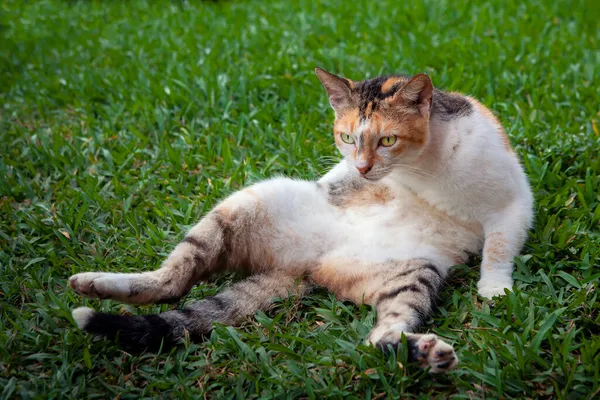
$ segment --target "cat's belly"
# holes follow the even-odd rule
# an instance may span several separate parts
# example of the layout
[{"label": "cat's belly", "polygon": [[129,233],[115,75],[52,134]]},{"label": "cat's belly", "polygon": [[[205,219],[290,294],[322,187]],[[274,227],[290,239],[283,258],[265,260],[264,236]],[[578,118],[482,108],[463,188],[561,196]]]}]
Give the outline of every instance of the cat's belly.
[{"label": "cat's belly", "polygon": [[471,253],[479,253],[483,243],[482,227],[477,224],[468,224],[432,207],[409,192],[394,192],[394,198],[384,204],[352,208],[340,211],[341,224],[344,240],[339,242],[334,252],[340,255],[359,260],[378,262],[394,259],[427,258],[445,268],[465,262]]},{"label": "cat's belly", "polygon": [[252,223],[254,229],[253,233],[264,245],[248,249],[253,264],[270,268],[298,269],[299,273],[318,266],[320,261],[328,257],[358,261],[356,265],[414,258],[427,258],[439,267],[446,268],[464,262],[470,253],[479,253],[483,240],[480,227],[463,223],[432,207],[407,190],[392,190],[386,186],[376,185],[353,188],[348,192],[334,193],[335,198],[326,186],[304,181],[297,181],[281,178],[263,182],[238,193],[239,202],[252,202],[254,210],[260,210]]}]

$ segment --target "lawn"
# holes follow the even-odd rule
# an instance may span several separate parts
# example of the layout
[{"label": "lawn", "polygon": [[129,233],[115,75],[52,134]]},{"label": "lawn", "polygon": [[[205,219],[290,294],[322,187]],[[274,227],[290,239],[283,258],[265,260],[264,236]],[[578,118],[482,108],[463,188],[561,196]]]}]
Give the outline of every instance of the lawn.
[{"label": "lawn", "polygon": [[[122,2],[4,0],[0,5],[0,387],[1,398],[105,398],[136,399],[140,397],[275,398],[399,398],[541,398],[590,399],[600,394],[600,305],[598,299],[600,276],[600,119],[598,79],[600,75],[600,9],[596,1],[494,1],[479,5],[469,1],[308,1]],[[218,326],[205,343],[188,343],[163,354],[128,355],[111,342],[92,338],[76,329],[69,310],[84,304],[109,312],[153,313],[173,306],[132,307],[109,301],[83,300],[68,288],[67,277],[82,271],[134,271],[155,269],[191,225],[225,196],[246,185],[277,174],[315,180],[338,159],[330,132],[333,114],[313,70],[317,65],[357,80],[378,74],[427,72],[438,87],[473,94],[499,115],[529,175],[536,199],[536,223],[523,254],[516,260],[515,292],[491,302],[476,296],[477,264],[456,266],[437,311],[422,330],[435,332],[454,344],[461,359],[459,368],[446,376],[434,376],[405,365],[403,352],[387,357],[362,343],[376,316],[369,307],[340,302],[322,289],[305,298],[280,300],[270,312],[258,314],[238,329]],[[237,277],[225,276],[195,288],[186,300],[213,294]]]}]

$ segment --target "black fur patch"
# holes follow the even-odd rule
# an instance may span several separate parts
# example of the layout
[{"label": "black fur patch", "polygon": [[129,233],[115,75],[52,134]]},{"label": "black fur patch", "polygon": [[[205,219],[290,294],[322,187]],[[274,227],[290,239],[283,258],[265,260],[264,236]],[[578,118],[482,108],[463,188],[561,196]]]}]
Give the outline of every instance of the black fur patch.
[{"label": "black fur patch", "polygon": [[425,264],[422,268],[428,269],[432,271],[438,276],[439,276],[441,280],[442,277],[440,273],[436,267],[432,264],[428,263],[429,264]]},{"label": "black fur patch", "polygon": [[[414,311],[417,316],[419,320],[420,321],[418,325],[419,325],[423,324],[426,320],[429,314],[428,311],[417,305],[412,303],[407,303],[406,305]],[[415,329],[416,326],[411,327]]]},{"label": "black fur patch", "polygon": [[422,361],[423,357],[418,347],[418,338],[414,337],[407,337],[408,357],[408,361],[411,362],[415,362]]},{"label": "black fur patch", "polygon": [[420,277],[417,279],[419,283],[420,283],[426,287],[430,293],[436,293],[437,291],[437,289],[430,281],[423,277]]},{"label": "black fur patch", "polygon": [[158,304],[175,304],[179,303],[179,302],[183,296],[184,295],[180,296],[172,296],[158,299],[154,301],[153,302],[153,303]]},{"label": "black fur patch", "polygon": [[[419,362],[423,361],[424,355],[420,351],[418,347],[418,337],[414,337],[406,333],[407,345],[407,361],[412,363],[413,362]],[[377,343],[377,346],[384,354],[388,355],[392,351],[396,351],[402,343],[401,341],[396,342],[386,341]]]},{"label": "black fur patch", "polygon": [[191,236],[187,236],[181,241],[183,242],[191,244],[200,250],[204,252],[208,252],[208,244],[201,240]]},{"label": "black fur patch", "polygon": [[448,361],[444,363],[440,364],[437,364],[436,367],[440,369],[446,369],[454,362],[454,358],[453,358]]},{"label": "black fur patch", "polygon": [[[388,79],[396,77],[411,79],[409,75],[392,75],[388,76],[383,76],[358,82],[352,92],[357,94],[359,105],[359,115],[362,120],[370,116],[365,114],[371,102],[370,112],[376,111],[381,101],[394,95],[404,82],[400,82],[396,84],[388,91],[382,92],[381,87]],[[455,118],[469,115],[474,111],[470,102],[462,95],[445,92],[435,87],[432,96],[431,115],[439,117],[442,121],[448,121]]]},{"label": "black fur patch", "polygon": [[157,315],[135,316],[125,316],[102,313],[95,312],[83,328],[88,332],[106,337],[112,340],[118,340],[121,346],[129,350],[136,351],[141,351],[145,350],[156,351],[162,346],[167,349],[174,344],[174,340],[172,332],[172,327],[163,319]]},{"label": "black fur patch", "polygon": [[[422,269],[420,268],[412,268],[414,269],[409,269],[398,273],[398,274],[395,275],[389,280],[392,281],[402,277],[409,275],[417,271],[419,271]],[[387,272],[386,270],[385,272]]]},{"label": "black fur patch", "polygon": [[473,112],[473,108],[471,104],[464,96],[458,94],[454,94],[442,91],[438,89],[434,89],[432,97],[431,115],[439,117],[441,120],[446,121],[459,117],[468,116]]},{"label": "black fur patch", "polygon": [[394,298],[401,293],[409,291],[418,293],[422,293],[422,291],[419,287],[414,284],[410,284],[406,285],[400,286],[386,293],[381,294],[378,298],[376,303],[379,304],[383,301],[393,298]]},{"label": "black fur patch", "polygon": [[419,283],[426,287],[428,292],[430,301],[430,305],[432,309],[436,306],[438,298],[439,298],[438,289],[439,291],[438,285],[435,285],[425,278],[424,277],[420,277],[417,279]]},{"label": "black fur patch", "polygon": [[230,302],[217,296],[211,296],[204,298],[203,301],[209,302],[213,305],[216,310],[217,311],[222,312],[224,311],[231,306]]},{"label": "black fur patch", "polygon": [[228,259],[228,254],[233,254],[234,231],[230,225],[226,220],[221,213],[217,211],[213,211],[212,214],[215,222],[218,226],[222,233],[223,241],[220,253],[218,257],[218,264],[227,265]]},{"label": "black fur patch", "polygon": [[390,78],[397,77],[407,77],[402,75],[394,75],[390,76],[383,76],[358,82],[352,92],[357,93],[359,101],[359,115],[361,119],[367,118],[366,111],[370,102],[372,103],[371,112],[376,111],[379,106],[380,101],[395,94],[399,86],[395,87],[394,90],[390,90],[384,93],[381,89],[382,85]]}]

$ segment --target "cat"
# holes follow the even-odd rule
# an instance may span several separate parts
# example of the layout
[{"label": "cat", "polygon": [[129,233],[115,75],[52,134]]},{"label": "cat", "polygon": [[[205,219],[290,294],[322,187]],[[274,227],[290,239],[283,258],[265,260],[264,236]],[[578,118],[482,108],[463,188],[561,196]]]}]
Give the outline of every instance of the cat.
[{"label": "cat", "polygon": [[511,288],[512,258],[519,252],[532,219],[532,199],[527,180],[497,120],[483,105],[468,97],[434,89],[427,75],[382,77],[356,82],[316,69],[317,74],[328,93],[335,114],[334,135],[337,146],[345,158],[317,182],[278,178],[267,180],[241,190],[221,202],[192,227],[158,270],[140,273],[83,272],[70,277],[69,286],[82,296],[139,304],[174,302],[183,297],[196,283],[222,271],[236,271],[249,276],[218,294],[157,315],[130,316],[101,313],[86,307],[73,309],[73,318],[81,329],[118,340],[121,345],[132,350],[155,350],[173,344],[187,334],[193,339],[203,339],[216,323],[234,325],[270,306],[274,297],[303,296],[314,286],[326,287],[340,299],[372,305],[379,317],[366,342],[388,351],[400,346],[405,335],[409,359],[434,373],[452,370],[459,362],[453,348],[436,335],[417,333],[417,328],[432,314],[440,291],[451,267],[468,261],[470,255],[483,252],[482,273],[478,288],[483,297],[498,295]]},{"label": "cat", "polygon": [[428,75],[420,74],[410,78],[402,76],[381,77],[357,83],[317,68],[316,72],[327,91],[336,116],[334,128],[336,144],[348,163],[365,179],[375,181],[385,178],[389,184],[402,184],[433,206],[464,221],[481,225],[485,237],[478,293],[487,298],[504,294],[504,290],[512,288],[512,261],[524,244],[533,220],[533,196],[525,173],[501,124],[491,111],[473,98],[456,93],[447,93],[434,88]]}]

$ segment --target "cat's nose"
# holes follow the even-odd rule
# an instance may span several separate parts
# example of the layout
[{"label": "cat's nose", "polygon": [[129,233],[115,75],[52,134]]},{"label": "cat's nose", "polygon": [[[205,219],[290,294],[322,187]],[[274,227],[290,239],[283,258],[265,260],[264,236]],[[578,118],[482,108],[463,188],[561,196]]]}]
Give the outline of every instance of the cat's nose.
[{"label": "cat's nose", "polygon": [[372,168],[372,166],[367,166],[369,165],[362,167],[357,167],[357,169],[361,175],[366,175]]}]

